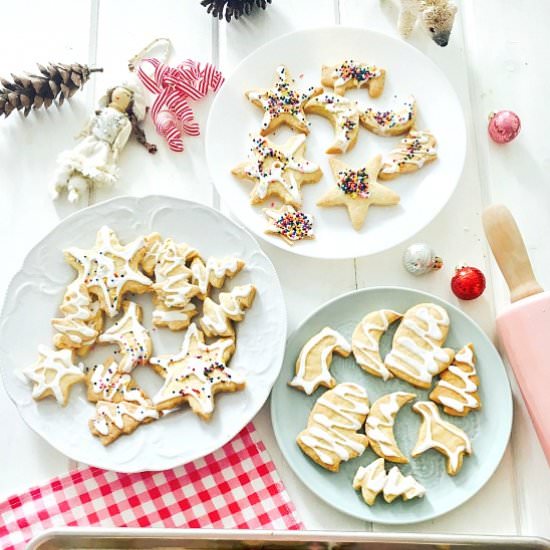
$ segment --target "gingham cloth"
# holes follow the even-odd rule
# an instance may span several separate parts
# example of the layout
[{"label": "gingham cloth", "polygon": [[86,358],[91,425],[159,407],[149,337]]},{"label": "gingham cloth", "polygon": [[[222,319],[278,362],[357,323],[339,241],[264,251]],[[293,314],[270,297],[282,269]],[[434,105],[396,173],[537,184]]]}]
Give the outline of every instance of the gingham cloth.
[{"label": "gingham cloth", "polygon": [[51,480],[24,493],[12,496],[0,504],[0,549],[5,550],[20,550],[33,537],[47,528],[56,526],[159,527],[270,529],[298,529],[302,527],[295,510],[270,458],[253,425],[249,424],[233,440],[217,451],[195,462],[166,471],[125,474],[88,467]]}]

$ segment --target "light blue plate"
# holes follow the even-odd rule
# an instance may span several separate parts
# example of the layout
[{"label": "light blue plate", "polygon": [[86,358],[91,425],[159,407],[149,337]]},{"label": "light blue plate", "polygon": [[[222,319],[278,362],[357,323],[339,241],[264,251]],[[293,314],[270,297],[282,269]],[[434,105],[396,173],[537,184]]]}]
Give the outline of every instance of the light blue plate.
[{"label": "light blue plate", "polygon": [[[510,435],[513,414],[511,392],[505,369],[497,351],[478,325],[460,310],[435,296],[411,289],[396,287],[377,287],[355,291],[333,299],[304,320],[289,338],[282,370],[272,392],[271,411],[274,431],[279,445],[288,463],[305,485],[327,503],[345,513],[364,520],[390,524],[404,524],[429,520],[457,507],[476,494],[493,474],[503,455]],[[443,416],[466,431],[472,441],[473,455],[464,457],[464,465],[456,477],[446,474],[444,456],[431,449],[401,468],[404,473],[412,473],[427,489],[425,498],[404,502],[399,499],[388,505],[380,495],[374,506],[368,507],[352,486],[352,479],[359,466],[368,464],[377,457],[370,448],[361,456],[341,465],[340,473],[332,473],[320,467],[303,454],[295,442],[296,436],[306,425],[310,410],[325,388],[319,388],[311,397],[287,385],[294,372],[296,359],[301,348],[309,338],[327,325],[337,330],[350,340],[355,326],[366,313],[386,307],[402,312],[420,302],[432,302],[445,307],[450,317],[451,325],[446,345],[458,349],[470,341],[474,344],[477,360],[482,408],[462,418]],[[350,381],[366,387],[371,403],[382,395],[399,390],[414,392],[421,399],[426,399],[428,391],[415,389],[406,382],[395,379],[385,382],[362,371],[356,364],[352,355],[345,359],[335,353],[331,370],[338,383]],[[408,457],[416,441],[421,419],[408,404],[404,406],[397,418],[395,432],[399,446]],[[390,346],[396,323],[381,340],[381,352],[384,357]],[[393,465],[386,462],[387,469]]]}]

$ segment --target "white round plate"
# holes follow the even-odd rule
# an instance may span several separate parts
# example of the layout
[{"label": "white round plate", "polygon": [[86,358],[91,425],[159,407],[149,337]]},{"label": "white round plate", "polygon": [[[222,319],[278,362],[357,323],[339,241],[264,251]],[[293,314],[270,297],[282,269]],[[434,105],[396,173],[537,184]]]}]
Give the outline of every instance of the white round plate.
[{"label": "white round plate", "polygon": [[[395,287],[376,287],[351,292],[329,301],[305,319],[289,338],[282,370],[271,395],[271,415],[277,442],[288,463],[305,485],[330,505],[345,513],[367,521],[391,524],[403,524],[430,520],[455,508],[474,496],[489,479],[501,461],[509,439],[513,415],[511,391],[504,366],[497,351],[479,326],[459,309],[433,295],[411,289]],[[309,414],[315,402],[326,389],[320,388],[310,396],[289,386],[300,350],[310,338],[325,326],[331,326],[350,341],[355,325],[369,312],[386,308],[402,312],[421,302],[433,302],[445,308],[450,316],[450,331],[445,345],[457,349],[470,342],[474,345],[477,360],[476,366],[480,380],[481,410],[471,412],[464,418],[448,416],[439,409],[443,418],[460,427],[468,434],[472,444],[473,454],[465,457],[461,470],[453,478],[446,473],[444,456],[434,450],[429,450],[400,468],[406,474],[411,473],[426,489],[426,496],[405,502],[399,499],[388,505],[380,495],[373,506],[366,505],[359,492],[353,490],[352,481],[358,467],[370,464],[377,456],[369,447],[362,456],[341,464],[339,473],[332,473],[317,465],[302,452],[296,443],[296,436],[306,426]],[[356,365],[353,355],[347,358],[335,354],[330,370],[338,382],[354,382],[366,388],[371,404],[383,395],[396,391],[414,392],[419,400],[426,400],[430,391],[418,389],[397,378],[384,381],[365,372]],[[395,423],[395,436],[400,447],[408,457],[416,441],[421,419],[407,404],[401,409]],[[383,357],[390,349],[396,322],[381,339],[381,353]],[[388,471],[394,464],[386,460],[385,466]]]},{"label": "white round plate", "polygon": [[[257,235],[275,245],[300,255],[322,258],[346,258],[366,256],[385,250],[409,238],[426,226],[440,212],[451,196],[461,175],[466,151],[466,133],[463,113],[456,94],[447,79],[433,62],[413,47],[404,42],[370,30],[337,26],[299,31],[276,39],[256,50],[241,62],[219,91],[212,106],[206,131],[206,150],[209,169],[217,190],[240,221]],[[262,210],[277,201],[269,197],[263,205],[253,206],[248,202],[252,184],[238,180],[230,173],[231,169],[246,158],[249,150],[249,134],[259,132],[263,112],[244,98],[244,92],[250,89],[271,87],[277,65],[286,64],[300,89],[319,84],[321,65],[334,64],[350,58],[376,64],[387,70],[385,91],[380,98],[372,100],[365,89],[346,92],[351,97],[379,107],[390,106],[395,95],[404,98],[412,93],[417,100],[418,111],[417,129],[431,129],[438,142],[438,159],[417,172],[386,183],[401,196],[401,204],[391,207],[370,207],[364,227],[359,231],[353,230],[345,207],[317,208],[316,201],[334,182],[325,151],[333,139],[333,130],[327,119],[314,115],[308,115],[311,131],[307,138],[306,158],[320,164],[324,174],[320,183],[303,185],[303,210],[314,215],[316,238],[300,242],[290,247],[276,236],[264,234],[266,222]],[[339,158],[356,169],[378,153],[386,153],[396,146],[401,137],[379,137],[360,128],[358,141],[354,149]],[[288,128],[281,128],[269,137],[278,144],[282,143],[292,134]]]},{"label": "white round plate", "polygon": [[[264,403],[281,368],[286,336],[286,314],[281,287],[272,264],[249,233],[213,209],[193,202],[162,196],[150,196],[141,198],[121,197],[80,211],[64,220],[30,252],[8,288],[0,321],[0,371],[7,391],[26,423],[58,450],[74,460],[107,469],[123,472],[167,469],[196,459],[216,450],[236,435],[255,415]],[[67,407],[60,407],[51,397],[38,402],[31,398],[31,385],[20,375],[20,370],[36,361],[38,344],[50,344],[52,335],[50,320],[56,315],[66,286],[74,277],[74,271],[64,262],[62,250],[70,246],[92,247],[97,229],[106,224],[114,229],[122,242],[156,231],[179,242],[186,242],[197,248],[203,256],[235,255],[246,261],[246,269],[225,284],[226,288],[251,282],[257,287],[256,300],[243,321],[237,325],[237,348],[229,366],[245,375],[248,386],[241,392],[217,395],[214,415],[210,422],[202,421],[186,407],[155,422],[141,426],[131,436],[124,436],[105,448],[89,431],[88,424],[95,407],[86,400],[84,384],[73,386]],[[184,332],[173,333],[167,329],[152,329],[154,355],[176,352],[180,348]],[[136,379],[150,393],[162,386],[162,379],[146,366],[134,370]],[[109,345],[98,345],[82,362],[91,366],[117,349]],[[151,328],[151,295],[134,297],[144,308],[144,326]]]}]

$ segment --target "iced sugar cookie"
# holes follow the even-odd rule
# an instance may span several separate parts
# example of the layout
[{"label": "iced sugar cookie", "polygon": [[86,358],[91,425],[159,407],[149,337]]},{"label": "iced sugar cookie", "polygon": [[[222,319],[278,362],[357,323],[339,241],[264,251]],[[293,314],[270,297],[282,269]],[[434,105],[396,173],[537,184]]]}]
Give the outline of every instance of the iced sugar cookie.
[{"label": "iced sugar cookie", "polygon": [[289,383],[289,385],[303,391],[310,396],[320,385],[331,389],[336,385],[336,381],[329,371],[332,360],[333,353],[335,352],[344,357],[348,357],[351,352],[351,346],[341,334],[329,327],[325,327],[308,341],[301,350],[296,363],[294,378]]},{"label": "iced sugar cookie", "polygon": [[356,170],[348,167],[338,159],[332,158],[329,161],[336,182],[335,186],[330,189],[318,200],[317,205],[322,207],[339,206],[345,206],[355,230],[360,230],[364,223],[370,205],[385,206],[391,206],[399,203],[399,195],[387,187],[377,183],[377,177],[381,164],[381,157],[378,155],[369,161],[365,167]]},{"label": "iced sugar cookie", "polygon": [[442,419],[437,406],[434,402],[422,401],[414,404],[412,409],[423,417],[417,442],[411,454],[415,457],[432,448],[444,455],[447,459],[447,473],[452,476],[456,475],[460,470],[462,466],[464,454],[468,455],[472,454],[472,449],[470,441],[466,433],[458,427]]},{"label": "iced sugar cookie", "polygon": [[210,291],[211,287],[220,288],[224,285],[226,279],[234,277],[238,273],[245,267],[245,262],[237,257],[229,256],[223,258],[209,257],[205,264],[201,258],[196,258],[191,262],[192,283],[198,287],[199,291],[197,297],[204,300]]},{"label": "iced sugar cookie", "polygon": [[435,304],[423,303],[410,308],[405,314],[394,335],[392,348],[385,359],[385,365],[393,375],[406,381],[419,388],[430,388],[433,377],[446,369],[452,361],[454,356],[454,351],[449,348],[442,348],[448,333],[450,321],[447,313],[444,308]]},{"label": "iced sugar cookie", "polygon": [[387,380],[392,377],[391,372],[385,367],[380,355],[379,344],[380,338],[387,330],[391,324],[402,317],[401,314],[392,310],[379,310],[370,313],[365,316],[356,327],[352,336],[352,348],[354,356],[359,366],[367,372],[373,375]]},{"label": "iced sugar cookie", "polygon": [[376,66],[358,62],[351,60],[346,60],[337,65],[328,66],[324,65],[321,72],[321,82],[323,85],[334,89],[335,93],[343,96],[348,89],[361,88],[366,88],[370,96],[374,98],[380,96],[384,89],[385,77],[385,70]]},{"label": "iced sugar cookie", "polygon": [[414,126],[416,119],[416,102],[413,96],[410,96],[404,100],[396,102],[391,108],[379,110],[373,107],[364,107],[360,112],[360,123],[368,130],[380,136],[396,136],[401,135],[407,132]]},{"label": "iced sugar cookie", "polygon": [[413,498],[423,497],[426,491],[424,487],[411,475],[404,476],[396,465],[390,469],[387,475],[383,491],[384,498],[386,502],[390,503],[401,496],[404,502]]},{"label": "iced sugar cookie", "polygon": [[287,244],[292,245],[298,241],[306,239],[314,239],[313,222],[313,217],[300,210],[295,210],[291,205],[284,205],[279,208],[267,208],[263,210],[268,222],[265,232],[274,234],[280,236]]},{"label": "iced sugar cookie", "polygon": [[38,348],[38,360],[31,366],[23,370],[23,373],[27,379],[33,383],[32,396],[35,400],[41,400],[49,396],[53,396],[60,405],[65,406],[67,403],[70,391],[73,385],[84,380],[84,375],[81,366],[78,366],[73,363],[73,353],[71,349],[53,350],[41,344]]},{"label": "iced sugar cookie", "polygon": [[435,386],[434,390],[430,393],[429,398],[433,401],[442,405],[445,413],[455,416],[465,416],[472,410],[477,410],[481,408],[481,400],[478,392],[479,386],[479,378],[475,366],[475,358],[473,344],[470,343],[460,350],[455,356],[453,362],[448,369],[442,372],[439,380]]},{"label": "iced sugar cookie", "polygon": [[365,467],[362,466],[358,468],[353,480],[352,485],[355,490],[360,490],[365,503],[371,506],[375,503],[376,497],[383,491],[387,476],[384,466],[384,458],[378,458]]},{"label": "iced sugar cookie", "polygon": [[356,102],[340,95],[329,92],[327,92],[312,98],[306,103],[304,108],[305,112],[319,115],[328,119],[331,123],[334,129],[334,140],[332,144],[326,151],[327,154],[341,154],[352,149],[357,140],[359,128],[359,111]]},{"label": "iced sugar cookie", "polygon": [[268,135],[282,124],[286,124],[298,131],[307,134],[309,130],[304,111],[304,105],[309,99],[323,92],[321,88],[311,86],[305,93],[300,91],[296,88],[288,70],[285,65],[277,66],[275,82],[271,88],[262,90],[249,90],[245,95],[253,104],[263,109],[264,115],[260,132],[262,136]]},{"label": "iced sugar cookie", "polygon": [[372,449],[379,456],[393,462],[400,463],[408,463],[408,460],[399,448],[396,441],[394,433],[394,427],[396,416],[403,405],[415,399],[416,395],[411,393],[401,392],[394,392],[383,396],[374,402],[366,420],[365,431]]},{"label": "iced sugar cookie", "polygon": [[[155,268],[159,262],[160,258],[166,250],[167,245],[159,233],[153,233],[143,238],[147,249],[141,263],[141,269],[151,278],[154,274]],[[196,249],[185,243],[176,244],[178,255],[184,259],[184,261],[189,261],[198,256],[198,252]],[[166,239],[170,242],[168,246],[172,247],[173,239]]]},{"label": "iced sugar cookie", "polygon": [[309,416],[307,427],[297,437],[297,443],[301,450],[317,464],[330,471],[337,472],[342,461],[346,461],[361,455],[369,444],[366,436],[357,432],[362,426],[369,409],[367,393],[362,387],[352,383],[342,383],[327,391],[317,400]]},{"label": "iced sugar cookie", "polygon": [[274,195],[279,197],[284,203],[299,208],[302,202],[301,188],[303,184],[318,182],[322,176],[322,172],[318,165],[304,158],[306,142],[305,135],[292,135],[283,145],[277,145],[262,136],[251,136],[252,143],[248,160],[241,163],[231,171],[236,177],[254,184],[250,197],[251,204],[258,204],[263,202],[270,196]]},{"label": "iced sugar cookie", "polygon": [[182,330],[189,326],[194,315],[198,314],[195,304],[191,303],[191,302],[181,307],[167,307],[162,300],[157,297],[159,296],[153,296],[153,305],[152,322],[155,327],[166,327],[174,331]]}]

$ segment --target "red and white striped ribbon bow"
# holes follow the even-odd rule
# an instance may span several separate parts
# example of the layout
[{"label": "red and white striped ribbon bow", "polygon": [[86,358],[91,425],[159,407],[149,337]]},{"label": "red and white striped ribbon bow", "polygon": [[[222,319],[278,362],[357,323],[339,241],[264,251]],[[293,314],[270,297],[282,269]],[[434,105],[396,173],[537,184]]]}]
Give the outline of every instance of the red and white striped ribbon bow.
[{"label": "red and white striped ribbon bow", "polygon": [[[157,58],[147,58],[142,60],[138,69],[138,76],[146,88],[152,93],[157,95],[149,111],[158,133],[165,137],[171,150],[179,153],[184,150],[182,135],[198,136],[201,131],[189,104],[189,100],[197,100],[205,96],[209,90],[217,91],[224,81],[222,74],[212,65],[207,63],[203,66],[195,61],[188,59],[174,68],[162,63]],[[147,62],[154,67],[153,75],[149,76],[142,67]]]}]

